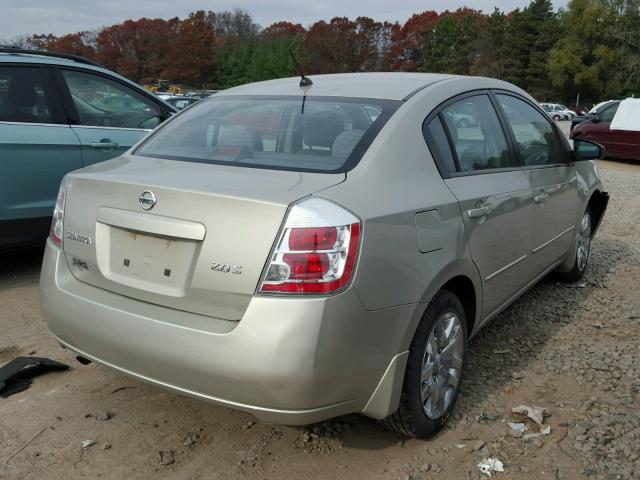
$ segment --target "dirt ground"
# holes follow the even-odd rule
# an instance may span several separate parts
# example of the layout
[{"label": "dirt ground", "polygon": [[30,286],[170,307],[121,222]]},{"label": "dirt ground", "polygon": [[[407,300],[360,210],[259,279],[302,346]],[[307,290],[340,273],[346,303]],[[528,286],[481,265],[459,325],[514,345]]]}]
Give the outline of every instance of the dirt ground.
[{"label": "dirt ground", "polygon": [[[303,429],[258,423],[250,416],[152,387],[95,364],[82,366],[51,338],[38,307],[39,250],[0,257],[0,366],[19,355],[45,356],[70,364],[71,370],[37,377],[30,389],[0,400],[0,477],[27,479],[190,479],[337,479],[470,479],[483,478],[476,465],[485,457],[498,457],[506,469],[493,477],[525,479],[640,478],[640,352],[640,224],[640,164],[601,161],[600,170],[612,198],[607,214],[595,242],[588,270],[582,282],[568,287],[546,278],[472,339],[462,395],[447,428],[431,441],[404,439],[383,429],[376,421],[354,415]],[[523,404],[544,406],[551,435],[527,439],[514,437],[506,423],[512,421],[511,407]],[[84,439],[97,443],[83,450]]]}]

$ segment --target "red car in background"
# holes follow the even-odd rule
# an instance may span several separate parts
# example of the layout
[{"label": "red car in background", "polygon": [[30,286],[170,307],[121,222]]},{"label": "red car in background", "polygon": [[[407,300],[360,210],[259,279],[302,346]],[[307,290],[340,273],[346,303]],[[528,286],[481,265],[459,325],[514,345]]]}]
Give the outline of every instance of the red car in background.
[{"label": "red car in background", "polygon": [[591,118],[575,126],[571,132],[570,138],[575,139],[583,139],[601,144],[605,147],[605,156],[609,158],[636,160],[640,161],[640,131],[620,130],[611,130],[610,125],[619,107],[620,102],[611,102],[611,104],[600,110]]}]

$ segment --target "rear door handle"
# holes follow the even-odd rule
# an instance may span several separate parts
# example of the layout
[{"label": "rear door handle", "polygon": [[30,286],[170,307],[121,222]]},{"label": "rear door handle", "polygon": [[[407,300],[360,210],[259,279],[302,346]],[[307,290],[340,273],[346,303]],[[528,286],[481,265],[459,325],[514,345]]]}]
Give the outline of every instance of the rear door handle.
[{"label": "rear door handle", "polygon": [[469,218],[480,218],[485,216],[489,214],[490,212],[490,207],[486,206],[483,207],[471,209],[467,211],[467,214]]},{"label": "rear door handle", "polygon": [[90,147],[95,148],[118,148],[119,144],[118,143],[110,142],[92,142],[91,144],[90,142]]},{"label": "rear door handle", "polygon": [[537,203],[541,203],[545,202],[548,199],[549,195],[543,192],[535,196],[534,197],[534,202]]}]

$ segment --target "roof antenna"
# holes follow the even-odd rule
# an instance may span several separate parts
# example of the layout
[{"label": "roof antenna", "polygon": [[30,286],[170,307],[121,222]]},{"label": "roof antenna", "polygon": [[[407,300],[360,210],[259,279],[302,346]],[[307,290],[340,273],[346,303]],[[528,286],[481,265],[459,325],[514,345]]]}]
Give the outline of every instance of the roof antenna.
[{"label": "roof antenna", "polygon": [[288,51],[301,78],[299,86],[302,87],[307,87],[312,85],[313,84],[312,80],[305,76],[302,71],[294,55],[293,51],[289,48]]}]

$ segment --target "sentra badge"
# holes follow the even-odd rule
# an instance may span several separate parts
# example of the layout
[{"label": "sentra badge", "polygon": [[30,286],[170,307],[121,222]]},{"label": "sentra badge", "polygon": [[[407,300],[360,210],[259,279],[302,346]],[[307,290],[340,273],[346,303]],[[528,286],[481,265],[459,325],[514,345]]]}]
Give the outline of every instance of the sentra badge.
[{"label": "sentra badge", "polygon": [[65,238],[79,242],[89,246],[93,244],[93,240],[90,236],[70,231],[66,231],[65,234]]}]

